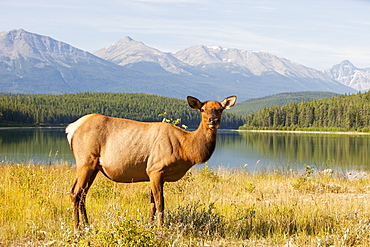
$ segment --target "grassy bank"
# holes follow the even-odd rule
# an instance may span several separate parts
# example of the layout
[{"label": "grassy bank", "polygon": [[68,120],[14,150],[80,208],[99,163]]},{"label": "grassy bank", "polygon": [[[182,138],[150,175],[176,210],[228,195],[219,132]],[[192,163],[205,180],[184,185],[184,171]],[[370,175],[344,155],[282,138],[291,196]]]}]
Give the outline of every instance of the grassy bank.
[{"label": "grassy bank", "polygon": [[149,208],[149,183],[119,184],[110,181],[100,174],[91,189],[87,199],[87,208],[90,218],[91,226],[78,233],[73,232],[72,210],[68,192],[75,174],[75,168],[66,165],[50,166],[2,164],[0,170],[0,246],[37,246],[41,245],[56,246],[74,245],[81,246],[184,246],[203,246],[207,244],[213,246],[288,246],[353,246],[368,246],[370,242],[370,210],[369,177],[362,175],[349,177],[345,174],[336,174],[329,171],[316,172],[308,166],[303,174],[290,171],[286,173],[252,174],[240,171],[213,171],[203,168],[193,170],[180,181],[165,184],[166,216],[166,225],[162,230],[146,224]]}]

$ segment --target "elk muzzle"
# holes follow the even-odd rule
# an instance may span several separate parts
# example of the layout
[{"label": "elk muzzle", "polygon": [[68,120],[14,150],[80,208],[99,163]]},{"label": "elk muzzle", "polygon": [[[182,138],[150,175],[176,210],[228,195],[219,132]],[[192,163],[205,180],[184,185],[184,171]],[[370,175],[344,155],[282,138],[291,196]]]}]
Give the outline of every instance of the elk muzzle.
[{"label": "elk muzzle", "polygon": [[220,124],[220,118],[216,117],[211,117],[210,119],[209,117],[209,122],[208,127],[211,129],[217,128]]}]

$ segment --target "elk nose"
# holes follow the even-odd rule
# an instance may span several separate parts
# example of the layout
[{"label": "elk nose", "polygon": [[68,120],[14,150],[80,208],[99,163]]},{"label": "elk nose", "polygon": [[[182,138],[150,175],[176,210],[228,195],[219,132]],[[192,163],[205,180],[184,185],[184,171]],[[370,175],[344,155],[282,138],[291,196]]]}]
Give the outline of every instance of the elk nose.
[{"label": "elk nose", "polygon": [[210,123],[213,124],[218,124],[219,122],[219,118],[217,117],[211,117],[209,120]]}]

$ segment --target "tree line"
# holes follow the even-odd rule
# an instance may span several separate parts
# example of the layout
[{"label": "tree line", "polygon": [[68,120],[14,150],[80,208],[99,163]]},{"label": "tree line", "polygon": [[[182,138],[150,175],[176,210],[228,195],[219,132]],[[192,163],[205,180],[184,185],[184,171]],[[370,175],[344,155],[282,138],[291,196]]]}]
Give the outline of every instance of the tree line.
[{"label": "tree line", "polygon": [[343,95],[326,99],[315,100],[307,102],[303,101],[298,103],[294,102],[284,106],[276,105],[264,108],[255,113],[251,113],[246,116],[246,122],[241,129],[279,129],[286,130],[309,129],[313,130],[316,129],[320,130],[325,129],[329,130],[356,131],[370,132],[370,91],[351,95]]},{"label": "tree line", "polygon": [[[84,115],[92,113],[99,113],[104,115],[131,119],[140,121],[153,122],[162,121],[163,117],[157,115],[166,112],[166,118],[181,118],[182,123],[192,128],[197,127],[200,121],[200,114],[195,110],[190,108],[186,101],[178,99],[154,95],[135,93],[89,93],[85,93],[54,95],[46,94],[41,95],[0,93],[0,126],[65,126]],[[245,120],[242,116],[226,112],[224,113],[221,128],[236,128],[243,124]]]},{"label": "tree line", "polygon": [[250,99],[242,102],[238,102],[232,109],[231,111],[238,114],[242,115],[246,115],[252,112],[256,112],[265,106],[268,107],[274,105],[279,105],[281,106],[286,105],[292,102],[296,102],[317,100],[321,99],[328,98],[341,95],[334,93],[330,92],[312,91],[302,91],[300,92],[288,92],[271,95],[258,98]]}]

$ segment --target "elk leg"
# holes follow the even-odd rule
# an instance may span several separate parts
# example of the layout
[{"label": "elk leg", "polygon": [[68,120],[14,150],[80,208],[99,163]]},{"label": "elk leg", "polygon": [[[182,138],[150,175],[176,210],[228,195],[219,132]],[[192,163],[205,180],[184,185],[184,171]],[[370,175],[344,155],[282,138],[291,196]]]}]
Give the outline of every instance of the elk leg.
[{"label": "elk leg", "polygon": [[156,211],[156,207],[154,199],[153,193],[151,190],[151,201],[150,208],[149,223],[152,224],[153,224]]},{"label": "elk leg", "polygon": [[[150,175],[150,180],[152,195],[153,200],[154,198],[154,206],[152,202],[151,205],[151,214],[155,212],[156,210],[157,214],[158,221],[157,223],[160,228],[163,224],[164,210],[164,206],[163,185],[164,183],[161,172],[152,172]],[[150,215],[153,216],[154,218],[154,215]],[[155,206],[155,208],[152,207]]]},{"label": "elk leg", "polygon": [[78,207],[80,200],[80,196],[76,193],[74,192],[78,181],[78,176],[77,176],[74,181],[70,194],[71,199],[74,206],[73,209],[73,214],[75,225],[75,230],[78,230],[79,226],[79,207]]},{"label": "elk leg", "polygon": [[[88,224],[88,220],[86,212],[85,203],[85,199],[89,188],[92,184],[99,170],[98,169],[94,169],[90,166],[86,166],[82,167],[77,167],[77,176],[73,184],[71,192],[71,198],[74,205],[74,213],[75,229],[78,230],[79,228],[79,219],[80,211],[82,214],[84,224]],[[97,161],[93,162],[96,164]],[[95,167],[97,166],[92,166]]]},{"label": "elk leg", "polygon": [[84,224],[88,225],[88,219],[86,211],[85,202],[86,196],[89,189],[95,179],[97,174],[98,174],[99,170],[95,169],[91,175],[86,187],[83,191],[82,196],[80,203],[80,210],[82,214],[82,217]]}]

